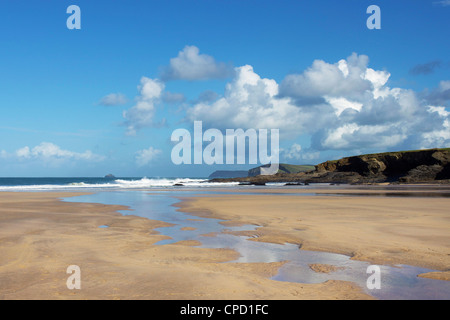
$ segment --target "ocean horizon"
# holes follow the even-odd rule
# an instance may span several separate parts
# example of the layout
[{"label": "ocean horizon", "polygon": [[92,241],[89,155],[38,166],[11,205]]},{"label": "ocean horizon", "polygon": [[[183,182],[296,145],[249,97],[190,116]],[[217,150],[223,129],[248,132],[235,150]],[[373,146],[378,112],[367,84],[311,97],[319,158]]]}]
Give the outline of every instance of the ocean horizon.
[{"label": "ocean horizon", "polygon": [[0,177],[0,191],[24,191],[69,190],[92,189],[109,190],[124,189],[166,188],[183,186],[194,187],[231,186],[239,184],[234,182],[228,183],[210,183],[208,178],[190,177],[116,177],[112,178],[104,177]]}]

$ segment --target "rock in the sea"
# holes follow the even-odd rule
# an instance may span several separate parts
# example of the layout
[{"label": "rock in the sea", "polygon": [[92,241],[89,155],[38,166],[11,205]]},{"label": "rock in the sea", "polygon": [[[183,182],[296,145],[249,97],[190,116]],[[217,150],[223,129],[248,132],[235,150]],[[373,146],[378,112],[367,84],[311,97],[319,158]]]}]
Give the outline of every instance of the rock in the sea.
[{"label": "rock in the sea", "polygon": [[115,179],[116,177],[112,174],[108,174],[104,176],[106,177],[104,178],[111,179]]},{"label": "rock in the sea", "polygon": [[266,184],[266,182],[262,181],[256,181],[251,183],[253,184],[251,185],[260,186],[265,186]]},{"label": "rock in the sea", "polygon": [[266,182],[264,181],[242,181],[244,182],[240,182],[239,185],[247,185],[251,186],[249,185],[261,186],[265,186],[266,184]]}]

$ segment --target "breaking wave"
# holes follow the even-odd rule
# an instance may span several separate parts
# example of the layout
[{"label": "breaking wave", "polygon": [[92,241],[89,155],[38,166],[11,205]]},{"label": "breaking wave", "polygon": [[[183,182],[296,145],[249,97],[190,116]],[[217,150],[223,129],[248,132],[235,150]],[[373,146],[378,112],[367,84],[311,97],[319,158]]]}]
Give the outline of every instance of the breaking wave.
[{"label": "breaking wave", "polygon": [[[124,189],[137,189],[160,188],[198,187],[219,187],[234,186],[238,184],[234,182],[226,183],[216,183],[210,182],[206,179],[180,178],[145,178],[124,178],[105,181],[104,179],[95,179],[91,178],[84,181],[74,181],[70,182],[70,178],[59,178],[47,179],[47,181],[39,181],[39,179],[34,178],[34,183],[19,181],[15,182],[9,182],[8,185],[2,185],[2,181],[0,181],[0,191],[47,191],[70,190],[107,189],[105,190]],[[75,178],[72,180],[80,180]]]}]

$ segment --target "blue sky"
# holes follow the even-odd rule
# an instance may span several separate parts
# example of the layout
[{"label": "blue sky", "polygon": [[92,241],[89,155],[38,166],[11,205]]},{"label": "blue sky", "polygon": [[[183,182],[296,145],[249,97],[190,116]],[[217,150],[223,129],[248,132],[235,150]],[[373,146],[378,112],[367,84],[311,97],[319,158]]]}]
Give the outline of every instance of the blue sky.
[{"label": "blue sky", "polygon": [[[153,1],[88,1],[80,0],[18,1],[6,0],[0,2],[0,136],[0,176],[102,176],[111,172],[118,176],[206,176],[217,169],[248,169],[252,165],[174,165],[171,161],[171,133],[178,128],[192,129],[193,120],[202,120],[205,127],[221,129],[280,129],[281,162],[306,164],[362,153],[450,146],[450,1],[359,0],[277,1],[272,0],[220,1],[213,0]],[[68,30],[66,8],[73,3],[81,8],[81,30]],[[381,8],[381,30],[368,30],[366,8],[373,3]]]}]

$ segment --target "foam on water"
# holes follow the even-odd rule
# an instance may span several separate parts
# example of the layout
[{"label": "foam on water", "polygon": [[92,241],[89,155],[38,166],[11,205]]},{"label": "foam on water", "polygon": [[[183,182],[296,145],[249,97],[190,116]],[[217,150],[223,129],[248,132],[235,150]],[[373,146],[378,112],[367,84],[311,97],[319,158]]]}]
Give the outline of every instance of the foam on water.
[{"label": "foam on water", "polygon": [[107,180],[102,178],[96,179],[91,178],[83,181],[70,182],[70,178],[54,178],[32,179],[36,182],[47,182],[40,184],[30,184],[29,180],[24,183],[17,179],[17,184],[7,185],[3,185],[0,180],[0,191],[60,191],[69,190],[73,191],[80,190],[110,190],[133,189],[164,188],[176,188],[181,186],[198,188],[201,187],[219,187],[235,186],[239,184],[237,182],[223,183],[214,183],[210,182],[206,179],[180,178],[151,178],[143,177],[145,178]]}]

